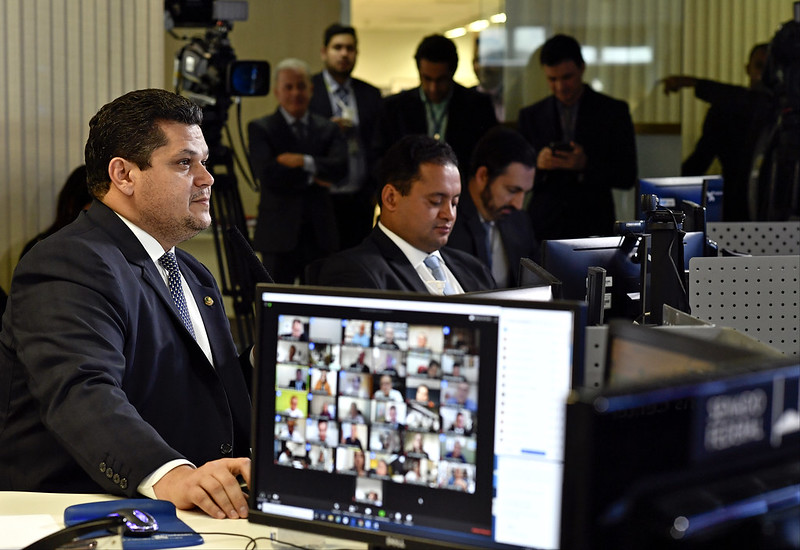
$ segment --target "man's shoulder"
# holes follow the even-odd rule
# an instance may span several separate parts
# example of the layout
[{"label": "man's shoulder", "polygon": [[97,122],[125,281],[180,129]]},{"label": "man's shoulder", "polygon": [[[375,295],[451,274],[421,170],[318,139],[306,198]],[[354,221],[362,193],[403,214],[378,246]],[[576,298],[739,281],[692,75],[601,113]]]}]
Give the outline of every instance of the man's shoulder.
[{"label": "man's shoulder", "polygon": [[381,92],[379,88],[363,80],[351,77],[351,82],[354,89],[358,92],[366,93],[376,95],[379,97],[381,96]]},{"label": "man's shoulder", "polygon": [[584,97],[581,100],[584,105],[596,108],[609,109],[607,108],[618,109],[623,109],[628,110],[628,105],[627,101],[613,97],[597,91],[587,85],[584,93]]},{"label": "man's shoulder", "polygon": [[555,99],[554,96],[550,95],[532,104],[527,106],[520,109],[519,114],[520,117],[533,115],[546,109],[553,109]]},{"label": "man's shoulder", "polygon": [[419,96],[419,88],[412,88],[396,93],[385,98],[384,101],[386,108],[396,108],[403,105],[407,105],[413,103],[423,104]]}]

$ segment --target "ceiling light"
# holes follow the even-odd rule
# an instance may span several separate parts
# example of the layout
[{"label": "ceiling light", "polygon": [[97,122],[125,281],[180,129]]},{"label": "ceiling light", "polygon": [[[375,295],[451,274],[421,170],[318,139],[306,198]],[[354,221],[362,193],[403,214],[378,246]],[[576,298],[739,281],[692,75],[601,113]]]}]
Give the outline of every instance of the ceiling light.
[{"label": "ceiling light", "polygon": [[505,13],[500,13],[490,16],[489,21],[494,24],[498,24],[505,23],[507,19]]},{"label": "ceiling light", "polygon": [[477,20],[467,25],[468,30],[475,33],[479,32],[489,27],[490,24],[488,20],[484,19],[480,19],[482,20]]},{"label": "ceiling light", "polygon": [[447,31],[444,34],[445,37],[451,39],[459,37],[466,35],[467,31],[464,27],[455,28]]}]

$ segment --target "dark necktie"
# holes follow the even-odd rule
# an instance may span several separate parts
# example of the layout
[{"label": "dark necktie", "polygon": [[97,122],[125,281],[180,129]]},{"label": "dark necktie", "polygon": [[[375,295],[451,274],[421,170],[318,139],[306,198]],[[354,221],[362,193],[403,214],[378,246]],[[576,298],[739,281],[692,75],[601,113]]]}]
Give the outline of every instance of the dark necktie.
[{"label": "dark necktie", "polygon": [[493,230],[494,225],[493,222],[487,221],[482,221],[486,232],[485,239],[485,245],[487,256],[488,266],[491,270],[493,261],[493,246],[492,242]]},{"label": "dark necktie", "polygon": [[335,90],[334,94],[337,99],[335,107],[335,116],[342,117],[344,111],[343,106],[349,106],[349,98],[350,94],[348,89],[344,86],[340,86]]},{"label": "dark necktie", "polygon": [[292,125],[295,134],[297,138],[300,143],[304,143],[306,140],[306,128],[304,123],[300,120],[296,120]]},{"label": "dark necktie", "polygon": [[168,271],[168,285],[170,293],[178,311],[179,315],[187,329],[194,339],[195,335],[192,323],[189,315],[185,298],[182,287],[179,268],[176,259],[175,254],[171,252],[166,252],[163,256],[159,258],[159,263]]},{"label": "dark necktie", "polygon": [[434,255],[430,255],[425,258],[423,263],[429,268],[434,278],[438,281],[444,281],[445,283],[443,295],[449,295],[454,294],[454,291],[447,280],[444,270],[438,257]]}]

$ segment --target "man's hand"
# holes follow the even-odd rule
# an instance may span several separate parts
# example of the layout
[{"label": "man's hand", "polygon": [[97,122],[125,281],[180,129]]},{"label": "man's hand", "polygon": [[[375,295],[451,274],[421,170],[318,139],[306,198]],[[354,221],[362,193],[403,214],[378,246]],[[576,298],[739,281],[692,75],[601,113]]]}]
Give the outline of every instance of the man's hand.
[{"label": "man's hand", "polygon": [[225,458],[209,462],[196,469],[186,465],[176,467],[161,478],[153,487],[157,499],[170,501],[179,509],[187,510],[196,507],[200,508],[210,516],[219,519],[229,518],[233,519],[246,518],[248,514],[248,503],[237,479],[237,475],[242,475],[249,488],[250,482],[250,466],[251,462],[249,458]]},{"label": "man's hand", "polygon": [[664,91],[665,95],[676,92],[685,87],[694,87],[696,83],[696,78],[690,76],[680,75],[670,75],[663,79],[662,81],[664,85]]},{"label": "man's hand", "polygon": [[329,189],[334,185],[330,182],[325,180],[323,180],[315,176],[313,179],[314,183],[316,183],[318,186]]},{"label": "man's hand", "polygon": [[554,150],[549,147],[544,147],[540,152],[537,158],[537,168],[544,170],[567,170],[580,171],[584,169],[587,159],[586,155],[581,145],[574,142],[570,142],[573,148],[573,151],[568,151]]},{"label": "man's hand", "polygon": [[286,167],[291,168],[302,168],[304,164],[304,158],[303,154],[295,153],[290,153],[289,152],[280,154],[276,157],[276,161],[280,164]]},{"label": "man's hand", "polygon": [[339,127],[342,132],[347,133],[354,125],[352,120],[347,118],[333,116],[330,120],[336,123]]}]

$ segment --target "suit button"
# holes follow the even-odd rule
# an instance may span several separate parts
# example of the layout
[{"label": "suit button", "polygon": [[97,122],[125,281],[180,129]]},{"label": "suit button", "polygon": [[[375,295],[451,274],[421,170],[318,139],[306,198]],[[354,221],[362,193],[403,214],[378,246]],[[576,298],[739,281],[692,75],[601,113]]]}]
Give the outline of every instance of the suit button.
[{"label": "suit button", "polygon": [[107,468],[105,472],[106,477],[109,479],[110,479],[113,477],[114,473],[112,468]]},{"label": "suit button", "polygon": [[121,478],[119,484],[120,488],[124,490],[127,489],[128,485],[128,481],[127,478],[123,478],[125,477]]},{"label": "suit button", "polygon": [[115,474],[113,477],[113,482],[118,485],[119,485],[120,481],[120,477],[119,474]]},{"label": "suit button", "polygon": [[220,447],[220,451],[223,456],[228,456],[232,454],[232,445],[229,443],[223,443]]},{"label": "suit button", "polygon": [[101,462],[99,466],[99,468],[100,472],[105,472],[107,466],[105,462]]}]

